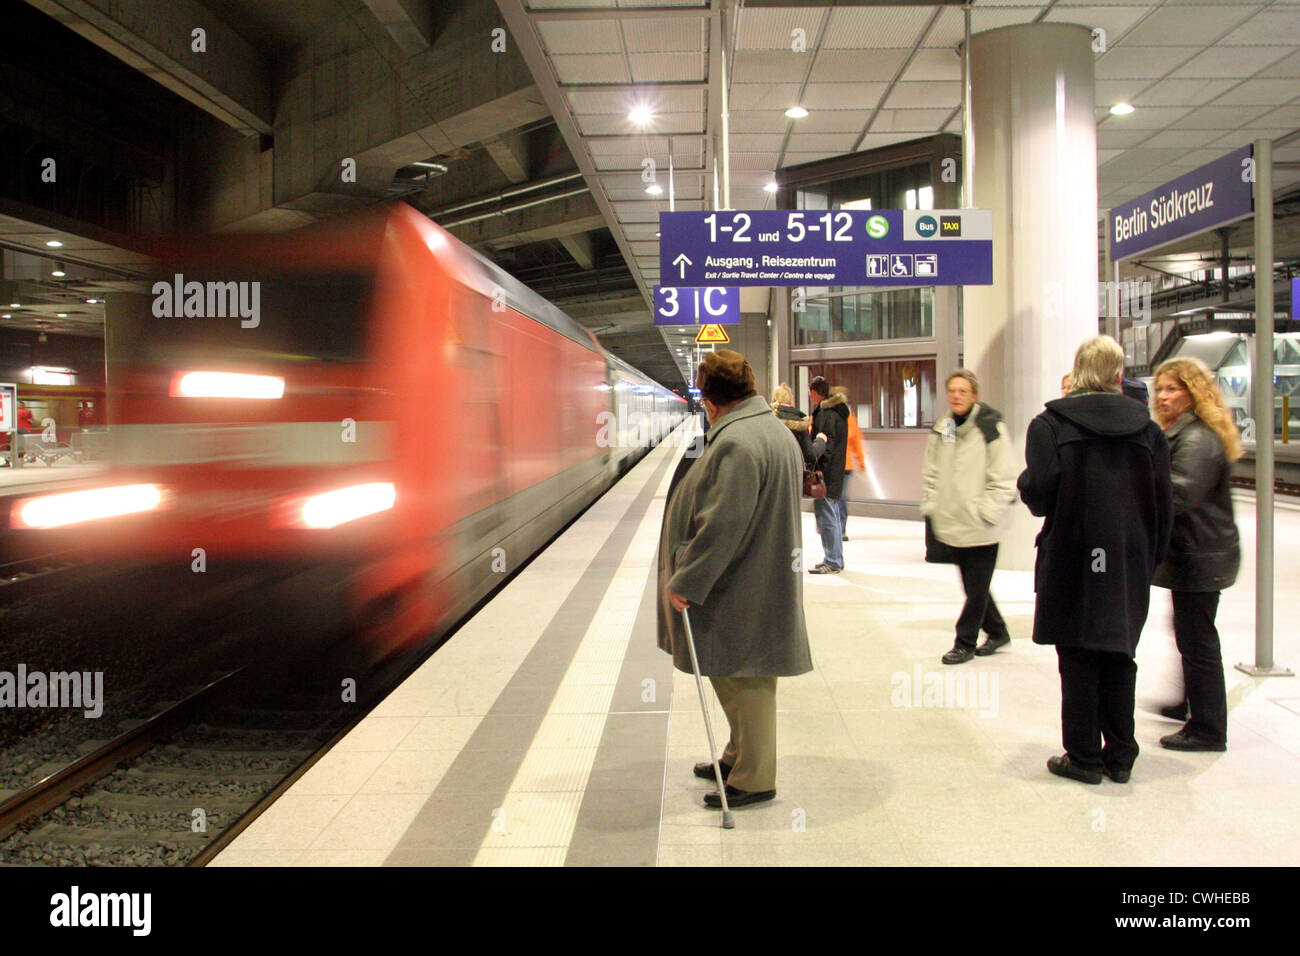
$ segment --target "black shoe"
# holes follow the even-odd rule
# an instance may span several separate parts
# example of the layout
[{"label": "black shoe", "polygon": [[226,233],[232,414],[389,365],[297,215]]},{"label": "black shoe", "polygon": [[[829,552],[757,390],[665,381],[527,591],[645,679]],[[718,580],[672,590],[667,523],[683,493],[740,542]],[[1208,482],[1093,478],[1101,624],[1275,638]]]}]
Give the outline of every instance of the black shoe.
[{"label": "black shoe", "polygon": [[1130,781],[1131,770],[1113,770],[1109,768],[1104,768],[1102,772],[1103,774],[1117,784],[1124,784]]},{"label": "black shoe", "polygon": [[1047,759],[1047,767],[1050,772],[1056,775],[1066,777],[1084,783],[1094,785],[1100,784],[1104,774],[1099,771],[1093,771],[1080,767],[1072,762],[1067,754]]},{"label": "black shoe", "polygon": [[810,574],[836,574],[840,573],[840,569],[832,568],[824,562],[808,570]]},{"label": "black shoe", "polygon": [[942,663],[949,665],[961,664],[970,661],[976,654],[976,649],[960,646],[955,646],[942,657]]},{"label": "black shoe", "polygon": [[996,650],[1010,643],[1010,639],[1009,635],[992,636],[990,635],[982,644],[975,649],[975,654],[979,656],[985,656],[993,654]]},{"label": "black shoe", "polygon": [[1168,749],[1184,751],[1196,751],[1219,752],[1226,751],[1226,742],[1218,741],[1193,733],[1186,727],[1176,733],[1160,738],[1161,745]]},{"label": "black shoe", "polygon": [[[774,799],[777,791],[771,790],[756,792],[743,791],[726,784],[726,793],[729,809],[767,801]],[[716,790],[705,795],[704,800],[706,807],[718,809],[722,807],[721,797]]]},{"label": "black shoe", "polygon": [[1186,723],[1190,716],[1190,711],[1188,703],[1185,699],[1180,703],[1159,708],[1159,713],[1163,716],[1169,719]]},{"label": "black shoe", "polygon": [[[716,779],[712,762],[702,762],[694,765],[693,774],[700,778],[716,782]],[[719,759],[718,763],[721,771],[722,778],[725,783],[733,767],[720,760]]]}]

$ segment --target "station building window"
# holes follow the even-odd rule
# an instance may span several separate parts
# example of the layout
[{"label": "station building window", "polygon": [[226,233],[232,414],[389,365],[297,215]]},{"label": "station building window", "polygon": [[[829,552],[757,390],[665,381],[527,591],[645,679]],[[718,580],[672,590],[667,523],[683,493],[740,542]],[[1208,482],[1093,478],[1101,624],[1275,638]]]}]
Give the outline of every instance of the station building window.
[{"label": "station building window", "polygon": [[927,429],[935,423],[936,372],[934,357],[911,358],[840,363],[807,364],[809,380],[819,375],[824,376],[832,386],[844,386],[847,390],[850,404],[855,412],[860,429]]},{"label": "station building window", "polygon": [[795,344],[799,345],[930,337],[934,335],[934,291],[932,287],[882,291],[867,289],[807,289],[802,311],[795,309]]}]

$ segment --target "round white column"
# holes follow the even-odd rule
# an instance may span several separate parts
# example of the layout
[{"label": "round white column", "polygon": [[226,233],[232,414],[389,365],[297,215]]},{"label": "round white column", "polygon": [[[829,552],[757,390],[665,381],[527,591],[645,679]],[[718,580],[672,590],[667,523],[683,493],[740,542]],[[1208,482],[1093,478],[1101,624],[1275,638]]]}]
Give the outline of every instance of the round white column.
[{"label": "round white column", "polygon": [[[974,35],[971,41],[971,143],[972,206],[993,210],[994,284],[964,289],[964,362],[980,378],[982,399],[1002,411],[1015,444],[1017,468],[1023,469],[1024,432],[1046,401],[1060,396],[1060,378],[1069,371],[1079,342],[1098,333],[1098,229],[1094,61],[1089,28],[1073,24],[1037,23],[1001,28]],[[1001,547],[998,565],[1010,568],[1033,568],[1033,537],[1040,522],[1017,503],[1015,520]]]}]

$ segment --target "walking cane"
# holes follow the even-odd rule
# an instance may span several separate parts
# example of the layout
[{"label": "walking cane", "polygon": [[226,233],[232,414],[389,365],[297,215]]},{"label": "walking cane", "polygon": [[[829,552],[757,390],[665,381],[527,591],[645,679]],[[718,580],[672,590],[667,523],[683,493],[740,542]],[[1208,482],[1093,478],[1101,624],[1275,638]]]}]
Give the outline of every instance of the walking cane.
[{"label": "walking cane", "polygon": [[705,723],[711,761],[713,765],[715,776],[722,805],[722,827],[728,829],[734,828],[734,820],[728,805],[725,785],[716,753],[709,709],[704,690],[699,668],[693,636],[687,607],[681,611],[685,627],[688,647]]}]

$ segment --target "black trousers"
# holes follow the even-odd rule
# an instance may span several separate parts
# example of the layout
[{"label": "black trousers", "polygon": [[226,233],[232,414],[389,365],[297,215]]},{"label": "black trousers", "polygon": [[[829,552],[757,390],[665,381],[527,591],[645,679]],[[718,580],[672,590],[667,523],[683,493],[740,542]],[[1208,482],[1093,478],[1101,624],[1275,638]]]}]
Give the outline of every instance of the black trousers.
[{"label": "black trousers", "polygon": [[953,549],[966,597],[965,603],[956,625],[956,647],[975,648],[981,627],[988,635],[1000,637],[1008,634],[1007,626],[990,594],[990,586],[998,551],[998,544]]},{"label": "black trousers", "polygon": [[1182,660],[1183,673],[1190,714],[1189,733],[1226,744],[1227,728],[1226,690],[1219,635],[1214,624],[1221,592],[1171,591],[1173,601],[1175,638]]},{"label": "black trousers", "polygon": [[1072,763],[1089,770],[1130,770],[1139,752],[1134,733],[1135,727],[1134,713],[1137,664],[1126,654],[1057,646],[1062,692],[1062,730],[1064,747]]}]

